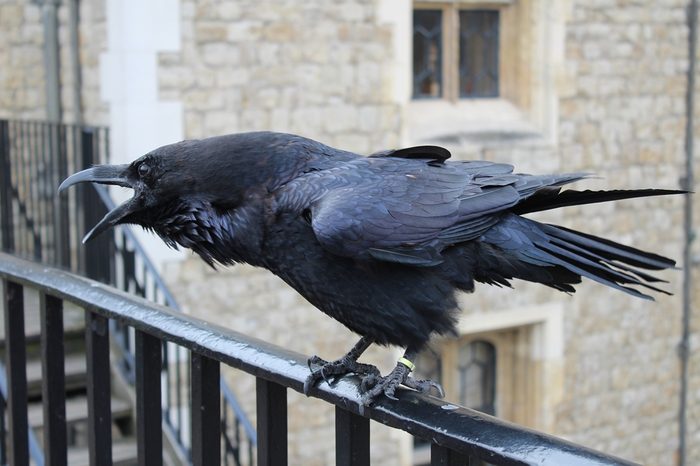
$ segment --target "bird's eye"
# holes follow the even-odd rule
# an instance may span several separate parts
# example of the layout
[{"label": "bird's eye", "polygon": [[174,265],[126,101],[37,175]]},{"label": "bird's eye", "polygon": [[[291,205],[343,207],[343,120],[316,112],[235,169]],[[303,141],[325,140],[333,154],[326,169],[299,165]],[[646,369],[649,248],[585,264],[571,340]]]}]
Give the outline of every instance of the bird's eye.
[{"label": "bird's eye", "polygon": [[138,166],[138,172],[140,177],[144,177],[148,175],[150,171],[150,167],[147,163],[143,163]]}]

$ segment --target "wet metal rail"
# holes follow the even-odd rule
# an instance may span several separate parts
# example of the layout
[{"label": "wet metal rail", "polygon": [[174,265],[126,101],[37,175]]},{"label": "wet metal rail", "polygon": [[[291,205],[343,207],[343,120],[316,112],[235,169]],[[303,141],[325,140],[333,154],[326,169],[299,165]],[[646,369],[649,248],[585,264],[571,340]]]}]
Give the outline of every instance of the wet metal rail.
[{"label": "wet metal rail", "polygon": [[[46,458],[66,458],[65,421],[60,418],[66,395],[57,383],[62,377],[61,325],[62,303],[67,300],[85,309],[88,374],[89,445],[92,464],[111,465],[108,320],[114,320],[135,329],[136,336],[136,356],[137,433],[139,464],[162,465],[162,436],[160,418],[161,392],[152,388],[159,385],[163,340],[191,350],[192,460],[196,466],[221,464],[219,372],[221,363],[256,376],[257,402],[257,463],[261,465],[285,465],[287,461],[287,407],[286,392],[288,388],[301,392],[305,378],[309,375],[305,356],[197,319],[82,277],[0,253],[0,278],[2,282],[4,316],[8,333],[7,370],[9,463],[16,465],[28,464],[27,420],[22,291],[24,286],[38,290],[42,296],[44,376],[46,428],[44,445]],[[628,465],[632,463],[409,390],[400,390],[398,401],[383,399],[359,416],[358,379],[346,376],[331,388],[324,383],[312,391],[312,395],[336,406],[336,465],[369,465],[370,438],[369,429],[370,419],[407,432],[431,442],[431,465],[464,465],[476,458],[495,465]],[[66,464],[57,459],[49,464]]]}]

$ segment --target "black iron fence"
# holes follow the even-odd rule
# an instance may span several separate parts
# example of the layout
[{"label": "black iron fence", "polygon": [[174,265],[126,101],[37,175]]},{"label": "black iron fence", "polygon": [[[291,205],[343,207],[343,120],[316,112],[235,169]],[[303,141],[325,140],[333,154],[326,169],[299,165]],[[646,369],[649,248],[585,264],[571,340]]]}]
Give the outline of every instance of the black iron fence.
[{"label": "black iron fence", "polygon": [[[262,465],[287,465],[287,388],[302,392],[303,383],[309,373],[304,356],[182,314],[85,278],[43,266],[0,252],[0,279],[2,283],[7,345],[8,447],[10,465],[28,464],[27,413],[23,318],[26,307],[22,299],[24,287],[38,289],[43,323],[41,340],[44,369],[43,387],[47,420],[44,447],[46,457],[55,460],[50,464],[66,464],[65,392],[61,389],[63,378],[62,315],[63,303],[70,302],[85,309],[88,376],[89,448],[92,464],[110,465],[111,458],[109,343],[108,324],[113,321],[133,329],[135,336],[135,386],[137,402],[136,417],[139,464],[154,466],[162,464],[161,406],[164,394],[160,383],[164,343],[187,348],[191,355],[189,364],[191,455],[193,465],[211,466],[222,463],[220,393],[219,383],[221,363],[256,377],[257,415],[257,464]],[[398,390],[398,400],[381,399],[361,416],[358,378],[346,377],[333,386],[323,384],[312,390],[312,395],[336,406],[336,465],[369,465],[370,437],[370,419],[406,431],[431,443],[431,465],[466,465],[473,461],[484,461],[496,465],[627,465],[631,463],[440,400],[408,390]],[[5,438],[5,431],[0,431],[0,440]]]},{"label": "black iron fence", "polygon": [[[83,185],[65,195],[57,196],[57,186],[68,174],[109,160],[109,131],[105,128],[81,126],[35,121],[0,120],[0,249],[35,261],[69,270],[178,310],[177,303],[129,227],[121,227],[102,235],[85,245],[80,244],[82,236],[87,229],[98,222],[114,205],[106,190],[99,186]],[[185,424],[190,415],[188,400],[191,395],[187,384],[180,383],[188,374],[185,369],[190,353],[182,346],[164,345],[162,352],[162,376],[165,387],[163,400],[163,427],[179,458],[186,463],[191,455],[190,439]],[[223,444],[227,445],[225,460],[241,465],[243,458],[249,458],[255,444],[255,433],[231,390],[222,379],[222,402]],[[114,320],[110,325],[113,343],[119,354],[117,364],[126,381],[133,385],[137,378],[135,359],[138,340],[134,330]],[[0,366],[0,398],[7,394],[2,391],[3,371]],[[35,462],[42,462],[38,451],[35,446],[33,458]]]}]

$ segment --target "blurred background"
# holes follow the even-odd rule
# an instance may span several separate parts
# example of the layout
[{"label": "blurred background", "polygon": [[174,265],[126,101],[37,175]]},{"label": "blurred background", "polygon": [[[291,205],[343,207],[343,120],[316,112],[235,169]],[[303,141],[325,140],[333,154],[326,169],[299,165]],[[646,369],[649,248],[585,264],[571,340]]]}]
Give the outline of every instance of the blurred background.
[{"label": "blurred background", "polygon": [[[86,248],[78,241],[113,198],[118,201],[129,193],[81,191],[59,199],[55,189],[65,175],[96,162],[127,163],[158,146],[185,139],[256,130],[289,131],[362,154],[414,144],[434,143],[448,148],[456,159],[484,159],[515,164],[517,172],[589,171],[600,175],[579,188],[680,188],[693,176],[693,136],[700,128],[693,124],[693,74],[691,2],[684,0],[305,0],[0,0],[0,227],[3,249],[81,272],[177,307],[186,312],[305,354],[337,359],[356,339],[346,328],[320,313],[269,272],[242,266],[214,271],[188,252],[169,251],[157,238],[143,232],[121,230]],[[690,245],[697,222],[688,224],[683,195],[565,209],[545,216],[546,220],[686,261],[690,269],[663,273],[674,296],[659,295],[656,302],[643,301],[592,283],[583,283],[574,296],[519,282],[510,290],[478,285],[476,294],[463,296],[458,338],[434,341],[417,366],[424,375],[441,380],[449,400],[613,454],[650,464],[700,464],[700,323],[695,305],[700,297],[689,273],[697,264],[697,245]],[[333,464],[333,410],[322,402],[289,393],[290,464],[318,465]],[[373,461],[382,465],[419,465],[427,461],[427,449],[407,434],[372,423]],[[251,441],[245,422],[254,423],[254,380],[231,370],[223,372],[239,436],[236,448]],[[169,396],[165,421],[173,423],[172,445],[187,437],[175,425],[187,402]],[[370,351],[366,359],[386,371],[394,366],[399,349]],[[129,357],[114,357],[124,378],[128,393]],[[123,330],[119,349],[128,355],[131,336]],[[168,383],[176,384],[181,372],[168,375]],[[177,353],[170,362],[179,369]]]}]

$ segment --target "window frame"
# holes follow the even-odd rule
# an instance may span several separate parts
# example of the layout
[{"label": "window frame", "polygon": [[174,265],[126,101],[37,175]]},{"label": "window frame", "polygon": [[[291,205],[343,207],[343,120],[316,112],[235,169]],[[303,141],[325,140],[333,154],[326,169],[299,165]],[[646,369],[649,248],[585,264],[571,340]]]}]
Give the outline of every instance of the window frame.
[{"label": "window frame", "polygon": [[[415,10],[440,10],[442,14],[442,70],[441,96],[433,97],[414,96],[413,81],[413,70],[411,66],[411,101],[422,101],[427,100],[432,101],[441,100],[451,102],[466,101],[484,99],[497,99],[502,97],[501,78],[503,70],[501,57],[502,35],[501,27],[503,8],[508,6],[513,2],[509,0],[485,2],[463,1],[446,2],[442,1],[423,1],[413,2],[412,15]],[[469,96],[461,97],[460,92],[460,54],[459,48],[460,36],[459,13],[463,10],[493,10],[499,12],[498,43],[498,92],[496,96]]]}]

